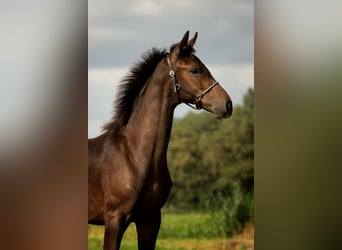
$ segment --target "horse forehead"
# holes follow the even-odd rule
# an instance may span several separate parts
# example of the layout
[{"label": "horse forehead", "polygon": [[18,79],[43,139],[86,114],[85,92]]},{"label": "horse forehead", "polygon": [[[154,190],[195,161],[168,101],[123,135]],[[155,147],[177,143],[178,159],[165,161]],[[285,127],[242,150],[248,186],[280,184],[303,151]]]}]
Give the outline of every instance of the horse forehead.
[{"label": "horse forehead", "polygon": [[196,57],[197,56],[192,55],[188,57],[186,57],[180,58],[179,63],[180,66],[198,65],[204,64]]}]

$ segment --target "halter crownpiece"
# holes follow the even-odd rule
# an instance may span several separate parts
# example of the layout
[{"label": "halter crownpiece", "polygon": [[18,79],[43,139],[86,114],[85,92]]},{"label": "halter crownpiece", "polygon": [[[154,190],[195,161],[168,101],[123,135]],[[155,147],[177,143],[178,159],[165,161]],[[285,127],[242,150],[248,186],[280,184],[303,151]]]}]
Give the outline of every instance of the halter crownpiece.
[{"label": "halter crownpiece", "polygon": [[194,97],[194,100],[195,104],[185,102],[185,104],[192,108],[196,110],[200,110],[202,107],[201,100],[205,94],[206,95],[209,92],[217,85],[219,85],[220,84],[216,81],[198,95],[193,94],[192,92],[188,90],[184,87],[181,88],[181,86],[178,82],[176,78],[176,74],[172,67],[169,55],[169,52],[166,57],[170,70],[169,74],[173,81],[174,91],[178,96],[179,98],[180,92],[181,90],[185,91],[188,94],[193,97]]},{"label": "halter crownpiece", "polygon": [[167,62],[169,66],[170,70],[169,75],[172,77],[173,81],[174,88],[174,92],[179,94],[180,89],[180,85],[177,82],[174,70],[172,68],[169,56],[169,54],[167,54]]}]

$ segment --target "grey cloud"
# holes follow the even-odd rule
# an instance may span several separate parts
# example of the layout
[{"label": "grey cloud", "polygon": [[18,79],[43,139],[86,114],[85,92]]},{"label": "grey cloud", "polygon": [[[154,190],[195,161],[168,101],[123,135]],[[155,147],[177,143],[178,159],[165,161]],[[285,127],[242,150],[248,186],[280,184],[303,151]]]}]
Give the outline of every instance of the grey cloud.
[{"label": "grey cloud", "polygon": [[89,4],[89,67],[107,67],[123,65],[129,65],[138,60],[141,54],[153,46],[164,48],[179,40],[186,30],[193,32],[198,31],[199,37],[197,48],[199,56],[206,59],[210,63],[253,63],[253,1],[228,1],[224,0],[210,1],[142,1],[138,0],[130,1],[108,1],[92,0]]}]

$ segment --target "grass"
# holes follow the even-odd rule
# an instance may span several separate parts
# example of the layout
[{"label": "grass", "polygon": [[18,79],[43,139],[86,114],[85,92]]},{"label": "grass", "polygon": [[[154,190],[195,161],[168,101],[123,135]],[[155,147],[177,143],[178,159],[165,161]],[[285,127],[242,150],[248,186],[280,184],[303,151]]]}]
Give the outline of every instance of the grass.
[{"label": "grass", "polygon": [[171,238],[184,239],[188,238],[199,239],[204,239],[208,238],[207,230],[208,228],[208,221],[210,218],[210,214],[192,213],[186,213],[184,214],[166,214],[162,216],[162,222],[159,234],[159,239],[167,239]]},{"label": "grass", "polygon": [[[156,250],[202,250],[206,249],[221,250],[249,250],[254,249],[254,229],[253,225],[248,226],[242,234],[238,235],[231,239],[226,239],[211,237],[210,230],[214,225],[209,224],[210,214],[192,213],[188,213],[184,214],[164,214],[162,217],[162,222],[156,246]],[[88,225],[88,250],[102,250],[104,227],[102,226],[94,226]],[[135,230],[135,224],[132,223],[125,233],[121,245],[121,250],[128,250],[137,249],[137,238]]]}]

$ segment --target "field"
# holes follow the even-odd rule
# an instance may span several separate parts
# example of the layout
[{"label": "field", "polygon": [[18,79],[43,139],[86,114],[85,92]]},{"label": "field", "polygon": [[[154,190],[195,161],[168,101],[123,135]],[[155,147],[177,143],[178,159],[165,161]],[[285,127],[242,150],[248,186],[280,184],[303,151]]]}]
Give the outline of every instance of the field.
[{"label": "field", "polygon": [[[160,231],[158,237],[156,249],[159,250],[203,250],[207,249],[220,250],[250,250],[254,249],[254,227],[251,225],[247,226],[245,230],[241,234],[237,235],[230,239],[226,239],[222,237],[214,237],[213,230],[215,230],[215,226],[210,221],[210,214],[192,213],[187,213],[185,214],[164,214],[162,217],[162,222]],[[102,250],[103,235],[104,229],[102,226],[96,226],[88,225],[88,250]],[[132,250],[137,249],[137,242],[135,229],[135,225],[131,223],[125,234],[120,249],[125,250]]]}]

